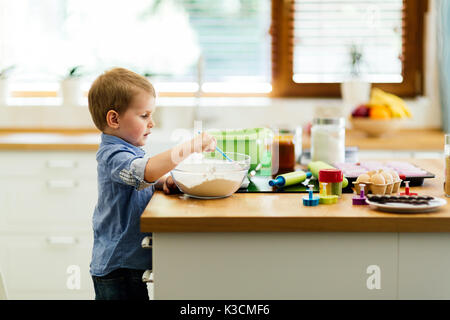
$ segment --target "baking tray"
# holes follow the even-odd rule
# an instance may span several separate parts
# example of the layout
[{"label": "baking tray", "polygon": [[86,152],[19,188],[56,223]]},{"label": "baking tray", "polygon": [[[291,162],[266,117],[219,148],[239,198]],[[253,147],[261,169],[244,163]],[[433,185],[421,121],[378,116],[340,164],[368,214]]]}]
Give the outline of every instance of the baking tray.
[{"label": "baking tray", "polygon": [[[432,173],[419,167],[418,168],[420,169],[426,172],[426,173],[420,176],[413,176],[415,177],[410,176],[406,176],[402,174],[400,175],[399,176],[402,181],[401,186],[405,185],[404,181],[409,181],[409,186],[422,186],[424,182],[424,179],[429,178],[435,178],[435,174]],[[356,181],[357,177],[358,176],[346,176],[348,175],[344,176],[348,179],[349,183],[349,185]]]},{"label": "baking tray", "polygon": [[[250,182],[247,188],[240,188],[236,193],[308,193],[308,187],[302,184],[299,184],[282,188],[272,187],[267,183],[273,178],[270,176],[255,176],[250,179]],[[425,175],[419,176],[410,177],[402,175],[399,176],[402,180],[402,186],[405,186],[404,181],[410,181],[409,185],[410,187],[423,185],[424,179],[429,178],[435,178],[435,174],[429,172],[423,169],[421,169],[427,173]],[[342,193],[354,193],[353,188],[353,182],[356,181],[357,177],[352,177],[346,176],[348,182],[348,186],[342,189]],[[319,187],[318,180],[312,178],[309,183],[310,184],[314,185],[313,192],[319,192]]]},{"label": "baking tray", "polygon": [[[281,188],[272,187],[267,183],[273,178],[269,176],[255,176],[250,179],[250,182],[247,188],[242,188],[235,192],[240,193],[308,193],[308,187],[302,184],[298,184]],[[313,192],[319,192],[319,184],[317,179],[311,179],[308,184],[314,185]],[[348,188],[343,188],[342,193],[353,193],[353,191],[349,184]]]},{"label": "baking tray", "polygon": [[[408,177],[403,175],[399,175],[402,180],[401,186],[405,186],[404,180],[405,181],[410,181],[409,186],[422,186],[424,182],[424,179],[429,178],[435,178],[435,175],[431,173],[427,172],[427,174],[422,176]],[[357,177],[345,177],[348,179],[349,183],[350,184],[352,184],[355,180],[356,182]]]}]

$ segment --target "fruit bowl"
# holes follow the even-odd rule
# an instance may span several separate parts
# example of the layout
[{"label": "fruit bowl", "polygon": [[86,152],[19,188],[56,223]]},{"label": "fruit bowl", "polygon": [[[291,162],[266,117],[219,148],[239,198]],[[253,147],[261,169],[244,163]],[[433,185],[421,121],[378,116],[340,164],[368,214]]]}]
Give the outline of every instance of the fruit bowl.
[{"label": "fruit bowl", "polygon": [[374,119],[362,117],[350,117],[350,122],[353,129],[364,132],[371,137],[377,137],[394,132],[401,128],[402,124],[402,119]]},{"label": "fruit bowl", "polygon": [[176,168],[171,171],[171,175],[175,183],[180,191],[193,198],[208,199],[212,199],[228,197],[238,190],[247,174],[250,167],[250,156],[238,153],[227,152],[226,155],[234,161],[231,162],[225,159],[218,153],[208,153],[198,154],[183,161]]}]

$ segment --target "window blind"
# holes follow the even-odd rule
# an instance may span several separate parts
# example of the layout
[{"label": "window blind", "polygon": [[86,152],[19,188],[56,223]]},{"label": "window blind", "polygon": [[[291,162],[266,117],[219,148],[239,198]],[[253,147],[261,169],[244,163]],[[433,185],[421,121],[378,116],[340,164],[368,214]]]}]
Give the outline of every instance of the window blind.
[{"label": "window blind", "polygon": [[[293,65],[293,81],[297,83],[334,83],[341,82],[351,77],[352,73],[359,73],[359,76],[373,83],[402,83],[402,52],[404,40],[403,34],[404,18],[404,4],[402,0],[295,0],[293,8]],[[361,55],[360,63],[352,66],[352,53]]]},{"label": "window blind", "polygon": [[[270,0],[257,1],[253,0],[227,1],[193,0],[182,0],[181,4],[188,14],[190,23],[196,35],[198,45],[203,58],[203,82],[251,82],[270,83],[270,36],[268,32],[270,24]],[[192,67],[190,75],[194,76],[198,70]]]}]

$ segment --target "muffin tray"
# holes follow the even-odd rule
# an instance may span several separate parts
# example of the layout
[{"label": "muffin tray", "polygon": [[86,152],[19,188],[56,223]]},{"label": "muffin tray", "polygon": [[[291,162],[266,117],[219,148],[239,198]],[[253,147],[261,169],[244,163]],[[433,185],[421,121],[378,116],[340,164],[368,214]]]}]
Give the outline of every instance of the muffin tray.
[{"label": "muffin tray", "polygon": [[345,176],[349,181],[349,185],[355,181],[359,175],[366,172],[380,169],[387,170],[394,170],[398,173],[403,185],[404,185],[404,181],[410,181],[409,186],[422,186],[425,178],[435,178],[434,174],[407,162],[397,161],[382,162],[378,161],[364,161],[366,162],[350,163],[338,163],[334,165],[337,168],[342,170]]}]

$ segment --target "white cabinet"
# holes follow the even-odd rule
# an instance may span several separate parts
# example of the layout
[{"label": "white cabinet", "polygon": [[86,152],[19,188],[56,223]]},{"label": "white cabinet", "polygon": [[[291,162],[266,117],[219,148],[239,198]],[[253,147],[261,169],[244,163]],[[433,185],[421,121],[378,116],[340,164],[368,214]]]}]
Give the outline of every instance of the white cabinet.
[{"label": "white cabinet", "polygon": [[92,215],[96,202],[96,188],[97,184],[95,178],[80,178],[72,177],[50,178],[44,174],[40,174],[35,176],[12,177],[0,186],[0,201],[3,207],[2,220],[1,225],[6,228],[3,232],[8,233],[18,230],[32,232],[38,228],[47,230],[58,229],[71,229],[75,228],[85,230],[90,224]]},{"label": "white cabinet", "polygon": [[89,272],[89,266],[92,249],[92,237],[84,235],[61,233],[56,235],[40,236],[35,235],[2,237],[0,241],[2,249],[0,254],[2,263],[2,270],[8,290],[8,299],[92,299],[94,295],[92,282]]},{"label": "white cabinet", "polygon": [[154,295],[155,299],[339,299],[397,299],[397,264],[398,245],[396,233],[355,233],[304,232],[242,233],[238,232],[222,233],[153,233],[153,251]]},{"label": "white cabinet", "polygon": [[446,300],[450,298],[450,252],[449,248],[450,244],[450,233],[399,233],[399,299],[444,299]]},{"label": "white cabinet", "polygon": [[168,233],[153,233],[153,253],[154,295],[155,299],[325,299],[399,299],[403,300],[420,299],[450,299],[450,233],[438,233],[348,232],[250,233],[233,232],[227,233],[212,232]]},{"label": "white cabinet", "polygon": [[4,277],[10,299],[92,299],[94,295],[92,282],[89,272],[93,239],[92,232],[92,216],[97,200],[96,161],[94,151],[1,151],[0,157],[0,269]]}]

